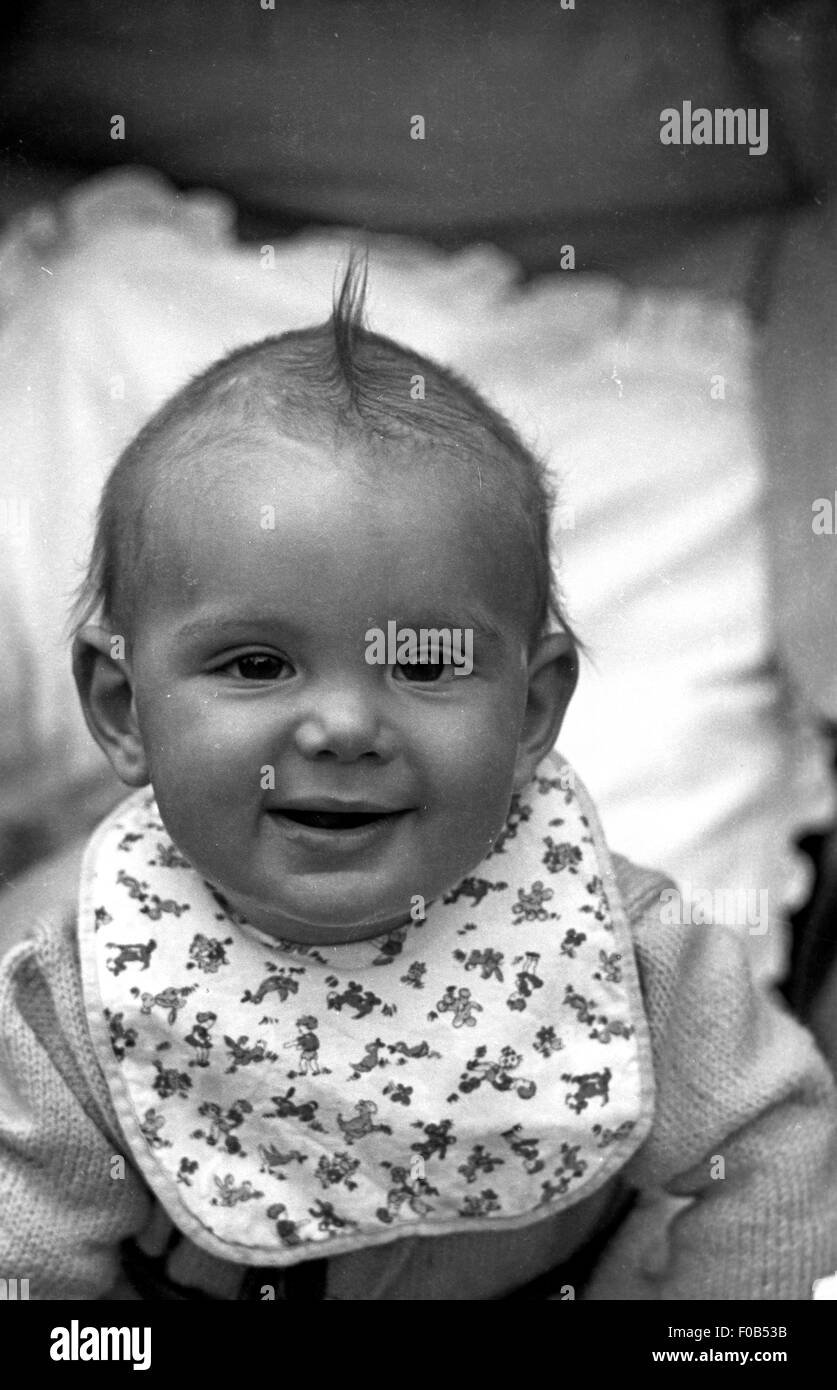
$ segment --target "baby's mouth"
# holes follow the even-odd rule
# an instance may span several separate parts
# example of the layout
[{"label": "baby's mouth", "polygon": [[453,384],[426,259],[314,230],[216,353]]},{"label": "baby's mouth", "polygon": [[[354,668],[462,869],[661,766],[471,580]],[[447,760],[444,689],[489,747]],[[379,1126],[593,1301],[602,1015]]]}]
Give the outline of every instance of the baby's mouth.
[{"label": "baby's mouth", "polygon": [[328,830],[348,830],[393,818],[401,812],[354,811],[348,812],[302,810],[279,808],[277,814],[298,824],[314,828]]}]

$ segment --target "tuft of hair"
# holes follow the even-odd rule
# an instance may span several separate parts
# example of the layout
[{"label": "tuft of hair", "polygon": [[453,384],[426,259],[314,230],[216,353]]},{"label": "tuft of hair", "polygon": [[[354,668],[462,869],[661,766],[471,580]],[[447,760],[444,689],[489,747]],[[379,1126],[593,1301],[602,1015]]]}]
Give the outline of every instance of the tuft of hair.
[{"label": "tuft of hair", "polygon": [[[207,444],[235,446],[268,433],[289,438],[332,442],[347,434],[377,443],[418,444],[416,468],[428,448],[478,485],[521,535],[534,588],[532,635],[539,636],[555,623],[583,650],[564,613],[551,561],[550,516],[555,497],[545,464],[523,442],[514,428],[474,387],[450,369],[368,328],[366,320],[368,257],[354,250],[334,294],[331,315],[324,323],[272,336],[230,352],[184,385],[151,418],[121,453],[105,484],[99,505],[91,554],[70,614],[71,634],[95,618],[130,638],[133,615],[149,570],[150,537],[156,519],[166,514],[166,481],[196,467]],[[425,388],[415,398],[409,384],[421,377]]]},{"label": "tuft of hair", "polygon": [[335,357],[348,391],[350,404],[354,410],[358,408],[359,396],[356,372],[356,347],[359,334],[366,329],[365,309],[368,280],[368,258],[352,250],[347,267],[334,302],[331,320]]}]

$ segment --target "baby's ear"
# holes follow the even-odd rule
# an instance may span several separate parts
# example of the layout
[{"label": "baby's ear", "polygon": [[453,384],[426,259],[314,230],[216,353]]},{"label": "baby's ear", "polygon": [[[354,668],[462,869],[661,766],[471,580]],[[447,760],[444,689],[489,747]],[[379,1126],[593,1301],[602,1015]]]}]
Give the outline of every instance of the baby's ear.
[{"label": "baby's ear", "polygon": [[94,625],[86,625],[76,635],[73,645],[73,672],[86,722],[93,737],[105,753],[119,778],[127,785],[138,788],[150,781],[147,761],[136,715],[130,666],[126,657],[125,638]]},{"label": "baby's ear", "polygon": [[515,768],[515,790],[520,791],[532,778],[538,765],[555,744],[578,679],[578,656],[574,641],[566,632],[548,634],[538,642],[528,664],[528,694]]}]

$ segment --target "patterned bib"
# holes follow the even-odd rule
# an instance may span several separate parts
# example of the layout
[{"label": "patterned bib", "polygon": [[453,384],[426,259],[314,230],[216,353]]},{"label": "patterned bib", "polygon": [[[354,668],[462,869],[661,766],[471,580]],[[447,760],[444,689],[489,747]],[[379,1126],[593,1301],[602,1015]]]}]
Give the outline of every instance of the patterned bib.
[{"label": "patterned bib", "polygon": [[80,927],[85,996],[91,1030],[129,1149],[151,1188],[179,1229],[211,1254],[244,1264],[281,1266],[412,1236],[519,1227],[543,1219],[590,1195],[621,1168],[647,1135],[654,1105],[650,1047],[631,944],[607,849],[589,800],[568,765],[549,758],[524,794],[514,799],[505,827],[484,863],[418,919],[369,941],[317,948],[274,939],[248,924],[182,856],[166,833],[150,791],[135,792],[102,823],[88,844],[82,873]]}]

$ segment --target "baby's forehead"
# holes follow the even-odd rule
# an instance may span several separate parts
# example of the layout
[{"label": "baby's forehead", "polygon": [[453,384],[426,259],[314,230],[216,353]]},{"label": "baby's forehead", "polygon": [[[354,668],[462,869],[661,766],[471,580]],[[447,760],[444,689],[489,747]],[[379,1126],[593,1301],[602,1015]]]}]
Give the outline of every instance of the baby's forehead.
[{"label": "baby's forehead", "polygon": [[[525,576],[533,569],[531,542],[515,519],[500,464],[484,457],[472,458],[432,442],[399,437],[352,438],[313,432],[309,438],[289,438],[274,431],[250,430],[192,436],[180,450],[171,450],[141,517],[146,557],[153,557],[151,582],[174,582],[182,589],[185,576],[206,568],[202,560],[258,549],[268,558],[292,524],[296,545],[323,556],[323,568],[311,567],[308,580],[319,588],[328,580],[328,526],[336,526],[342,547],[348,530],[357,534],[357,563],[348,568],[341,583],[351,587],[368,562],[424,574],[436,570],[455,600],[458,589],[481,587],[486,606],[497,594],[499,576],[507,588],[531,590]],[[231,571],[246,586],[248,567],[233,565]],[[478,553],[479,563],[464,563]]]},{"label": "baby's forehead", "polygon": [[[405,506],[417,500],[439,499],[451,523],[465,536],[486,524],[496,530],[505,530],[513,515],[510,461],[486,451],[471,451],[413,433],[354,432],[312,423],[310,432],[289,434],[261,426],[233,427],[211,419],[195,421],[195,427],[151,463],[144,493],[158,493],[161,505],[149,507],[149,524],[161,524],[180,515],[193,516],[198,523],[211,528],[226,501],[251,503],[253,494],[289,504],[312,480],[365,508],[376,495],[402,500]],[[217,507],[202,505],[215,497]]]}]

